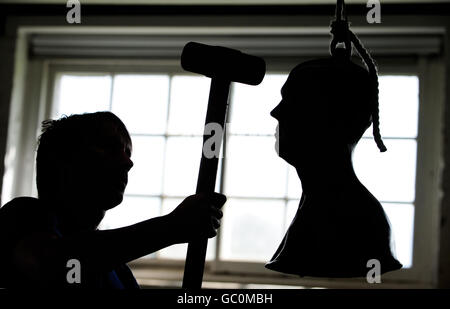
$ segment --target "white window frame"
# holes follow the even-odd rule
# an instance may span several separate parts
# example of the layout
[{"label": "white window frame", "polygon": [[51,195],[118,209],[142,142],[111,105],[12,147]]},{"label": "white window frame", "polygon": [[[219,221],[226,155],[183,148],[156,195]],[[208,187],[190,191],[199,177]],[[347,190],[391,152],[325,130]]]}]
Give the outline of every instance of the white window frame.
[{"label": "white window frame", "polygon": [[[383,287],[398,286],[431,287],[435,285],[437,274],[437,263],[439,243],[440,175],[442,169],[441,156],[442,138],[441,131],[443,110],[444,72],[441,57],[421,57],[417,62],[398,62],[396,58],[379,60],[380,74],[415,75],[419,77],[419,112],[417,148],[416,187],[414,235],[413,268],[401,270],[383,275]],[[35,141],[39,133],[41,121],[50,117],[53,101],[52,94],[54,87],[55,73],[62,71],[88,71],[124,73],[150,72],[167,74],[167,70],[182,73],[178,60],[143,60],[120,60],[38,59],[27,60],[26,77],[23,100],[26,104],[26,111],[22,116],[23,124],[18,133],[9,133],[8,146],[16,145],[17,156],[9,167],[14,172],[15,179],[29,179],[24,181],[12,183],[12,196],[27,195],[36,195],[34,180],[34,153]],[[216,260],[206,263],[204,282],[227,282],[239,284],[267,284],[305,286],[344,287],[356,287],[367,286],[365,279],[330,279],[300,278],[265,270],[261,263],[218,261],[216,253]],[[184,261],[141,259],[131,263],[136,276],[144,283],[165,282],[178,285],[182,278]],[[282,63],[276,70],[289,70],[293,65],[289,63]],[[17,117],[11,109],[11,120]],[[217,241],[216,251],[221,246]]]}]

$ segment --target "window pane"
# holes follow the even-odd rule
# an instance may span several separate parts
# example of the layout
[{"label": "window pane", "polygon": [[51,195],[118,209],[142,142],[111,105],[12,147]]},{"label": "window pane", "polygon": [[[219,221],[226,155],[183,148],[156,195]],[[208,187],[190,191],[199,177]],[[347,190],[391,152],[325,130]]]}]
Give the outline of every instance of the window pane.
[{"label": "window pane", "polygon": [[123,202],[119,206],[107,211],[104,219],[101,224],[101,229],[110,229],[122,227],[134,224],[160,215],[160,211],[161,203],[159,198],[146,198],[125,196]]},{"label": "window pane", "polygon": [[[380,76],[379,81],[379,99],[380,121],[380,128],[382,136],[395,137],[408,137],[413,138],[417,137],[418,124],[419,84],[418,76]],[[365,132],[365,136],[372,136],[372,126]]]},{"label": "window pane", "polygon": [[300,199],[302,194],[302,188],[300,179],[295,168],[291,166],[288,166],[289,175],[288,176],[288,198],[291,198]]},{"label": "window pane", "polygon": [[267,74],[261,84],[257,86],[253,86],[237,83],[233,84],[233,91],[231,108],[230,123],[230,133],[265,134],[274,134],[277,121],[269,115],[271,111],[281,100],[281,96],[280,91],[287,78],[286,74]]},{"label": "window pane", "polygon": [[135,163],[129,174],[129,183],[126,190],[126,193],[131,194],[161,194],[162,188],[162,178],[164,158],[164,137],[132,136],[132,142],[133,146],[131,159]]},{"label": "window pane", "polygon": [[166,75],[116,75],[114,79],[114,85],[112,111],[123,121],[131,133],[164,134],[165,132],[167,116],[167,108],[169,92],[169,77]]},{"label": "window pane", "polygon": [[275,141],[275,137],[268,137],[230,136],[226,156],[226,170],[225,191],[227,195],[234,196],[267,197],[284,197],[286,193],[287,164],[280,158],[277,155],[274,148]]},{"label": "window pane", "polygon": [[354,155],[354,164],[355,170],[360,180],[377,199],[384,201],[390,201],[413,202],[415,198],[416,151],[416,140],[385,140],[384,142],[388,150],[384,153],[380,153],[372,139],[362,139],[356,147]]},{"label": "window pane", "polygon": [[285,231],[287,231],[287,230],[294,218],[296,214],[299,207],[300,201],[301,200],[297,199],[295,200],[289,200],[287,204],[286,216],[285,223],[286,221],[285,227]]},{"label": "window pane", "polygon": [[164,179],[164,186],[163,191],[165,195],[185,196],[195,193],[199,167],[202,151],[202,138],[198,137],[171,137],[167,139],[166,156]]},{"label": "window pane", "polygon": [[111,79],[110,75],[97,75],[89,73],[89,75],[79,74],[65,74],[60,77],[59,83],[59,87],[55,92],[56,101],[55,102],[55,114],[52,118],[59,118],[63,115],[67,115],[109,110],[110,97]]},{"label": "window pane", "polygon": [[183,200],[183,198],[164,198],[162,204],[162,208],[161,215],[166,215],[173,211]]},{"label": "window pane", "polygon": [[[162,258],[173,259],[185,259],[188,245],[186,244],[177,244],[158,251],[158,257]],[[172,198],[164,198],[162,205],[162,215],[168,214],[176,208],[184,199]],[[215,255],[215,248],[216,242],[215,238],[213,238],[208,240],[208,244],[206,256],[206,260],[213,260]]]},{"label": "window pane", "polygon": [[394,241],[393,248],[397,258],[403,265],[404,268],[409,268],[412,266],[413,246],[414,217],[414,206],[411,204],[396,204],[382,203],[383,207],[390,222]]},{"label": "window pane", "polygon": [[210,79],[202,76],[184,76],[175,76],[172,78],[171,91],[170,107],[168,129],[168,134],[195,134],[202,135],[204,126],[208,101],[210,84]]},{"label": "window pane", "polygon": [[284,232],[283,228],[284,210],[285,204],[283,200],[251,200],[229,199],[224,207],[224,215],[222,228],[221,259],[226,260],[242,260],[267,262],[271,257],[275,251],[281,240]]}]

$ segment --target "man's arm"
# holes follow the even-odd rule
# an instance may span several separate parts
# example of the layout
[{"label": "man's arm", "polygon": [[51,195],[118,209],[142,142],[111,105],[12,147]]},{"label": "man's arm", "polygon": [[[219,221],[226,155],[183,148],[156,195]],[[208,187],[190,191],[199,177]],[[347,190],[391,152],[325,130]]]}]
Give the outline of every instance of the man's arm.
[{"label": "man's arm", "polygon": [[47,273],[58,273],[59,268],[65,269],[67,261],[74,258],[79,259],[82,267],[109,270],[114,269],[117,265],[129,262],[133,260],[174,244],[187,242],[200,237],[214,237],[222,214],[219,209],[226,201],[225,195],[215,194],[208,197],[200,195],[194,195],[187,198],[172,212],[167,215],[150,219],[133,225],[117,229],[85,232],[70,236],[58,237],[50,233],[33,234],[23,238],[16,247],[13,255],[14,263],[24,277],[45,277]]}]

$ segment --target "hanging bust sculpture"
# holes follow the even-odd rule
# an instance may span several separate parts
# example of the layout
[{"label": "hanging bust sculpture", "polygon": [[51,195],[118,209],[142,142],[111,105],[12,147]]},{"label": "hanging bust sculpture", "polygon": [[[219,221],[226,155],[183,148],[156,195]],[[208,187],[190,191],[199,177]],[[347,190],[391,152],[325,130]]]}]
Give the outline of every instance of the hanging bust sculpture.
[{"label": "hanging bust sculpture", "polygon": [[[332,41],[331,57],[304,62],[293,69],[282,89],[282,100],[270,114],[279,121],[277,139],[279,156],[296,168],[302,184],[303,192],[298,210],[281,244],[266,267],[275,271],[303,276],[324,277],[366,277],[369,270],[367,262],[376,258],[380,263],[382,274],[403,267],[394,257],[391,250],[391,227],[380,203],[364,186],[358,179],[352,166],[352,152],[365,131],[373,124],[373,133],[375,141],[381,152],[386,151],[379,132],[378,109],[378,80],[375,64],[356,37],[349,29],[346,22],[337,25],[344,28],[337,31],[348,31],[348,40],[342,39],[347,48],[335,48],[336,40]],[[350,60],[350,41],[352,42],[365,62],[368,70]],[[335,32],[336,22],[332,25]]]}]

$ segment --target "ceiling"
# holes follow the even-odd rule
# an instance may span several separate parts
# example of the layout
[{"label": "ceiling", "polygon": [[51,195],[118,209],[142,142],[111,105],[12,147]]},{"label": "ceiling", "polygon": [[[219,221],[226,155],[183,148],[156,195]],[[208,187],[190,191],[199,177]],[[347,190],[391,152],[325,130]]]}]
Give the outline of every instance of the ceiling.
[{"label": "ceiling", "polygon": [[[320,4],[332,4],[336,3],[336,0],[129,0],[125,1],[121,0],[80,0],[81,5],[89,4],[122,5],[126,4],[129,5],[153,5],[151,4],[160,5],[275,5]],[[0,3],[17,4],[66,4],[68,0],[0,0]],[[450,0],[381,0],[381,5],[391,3],[401,4],[420,3],[439,3],[446,2],[450,3]],[[345,0],[345,4],[366,4],[368,0]]]}]

